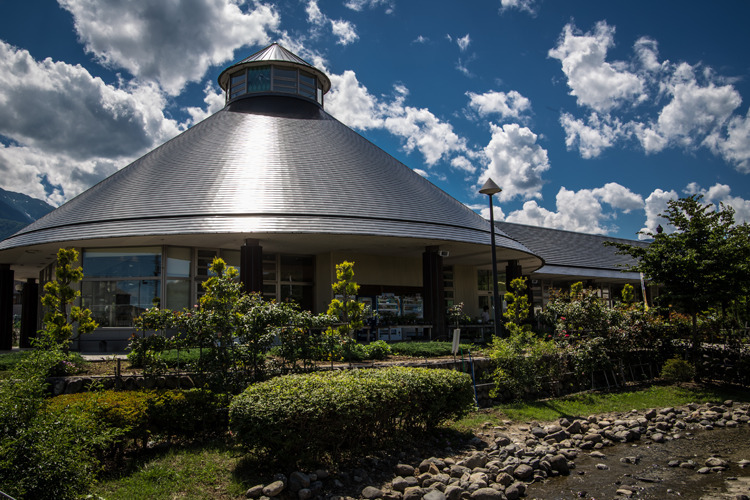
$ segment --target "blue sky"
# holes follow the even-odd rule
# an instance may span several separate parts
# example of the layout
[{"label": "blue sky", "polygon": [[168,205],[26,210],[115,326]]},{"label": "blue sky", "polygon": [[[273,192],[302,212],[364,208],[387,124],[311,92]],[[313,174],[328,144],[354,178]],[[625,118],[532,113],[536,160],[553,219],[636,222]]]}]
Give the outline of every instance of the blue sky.
[{"label": "blue sky", "polygon": [[224,101],[215,79],[223,68],[276,41],[326,72],[332,81],[325,110],[464,203],[488,217],[487,198],[476,192],[489,175],[504,189],[496,198],[496,219],[633,239],[640,229],[655,229],[667,200],[700,192],[708,202],[732,205],[740,222],[750,220],[750,35],[750,1],[646,1],[506,0],[450,2],[443,0],[295,0],[244,2],[233,0],[176,0],[129,2],[110,0],[0,1],[0,187],[61,204],[222,107]]}]

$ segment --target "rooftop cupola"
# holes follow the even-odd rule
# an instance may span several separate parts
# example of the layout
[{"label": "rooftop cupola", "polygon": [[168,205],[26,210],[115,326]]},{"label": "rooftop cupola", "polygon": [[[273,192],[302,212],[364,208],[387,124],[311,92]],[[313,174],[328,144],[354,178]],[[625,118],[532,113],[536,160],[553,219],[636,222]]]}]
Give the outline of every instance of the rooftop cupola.
[{"label": "rooftop cupola", "polygon": [[236,100],[261,95],[284,95],[293,96],[316,102],[321,106],[323,105],[323,96],[331,87],[330,79],[324,73],[277,43],[273,44],[225,69],[218,77],[218,83],[225,92],[227,104]]}]

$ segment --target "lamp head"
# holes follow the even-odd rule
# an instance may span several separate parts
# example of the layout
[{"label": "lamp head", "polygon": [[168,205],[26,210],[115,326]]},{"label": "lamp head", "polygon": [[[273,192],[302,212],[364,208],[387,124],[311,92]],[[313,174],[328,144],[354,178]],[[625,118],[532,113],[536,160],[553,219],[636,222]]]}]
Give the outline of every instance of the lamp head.
[{"label": "lamp head", "polygon": [[485,194],[491,196],[502,191],[502,189],[489,177],[480,189],[478,193]]}]

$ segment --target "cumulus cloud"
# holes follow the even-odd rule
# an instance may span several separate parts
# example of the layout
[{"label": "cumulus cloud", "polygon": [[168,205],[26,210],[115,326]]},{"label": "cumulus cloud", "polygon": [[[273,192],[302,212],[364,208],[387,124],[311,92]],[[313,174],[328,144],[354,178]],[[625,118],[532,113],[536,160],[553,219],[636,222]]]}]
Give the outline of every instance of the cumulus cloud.
[{"label": "cumulus cloud", "polygon": [[536,6],[537,0],[501,0],[501,7],[500,9],[501,13],[506,11],[515,9],[526,12],[533,15],[537,13]]},{"label": "cumulus cloud", "polygon": [[[644,227],[639,230],[643,233],[656,233],[657,226],[661,225],[666,232],[670,232],[674,231],[673,226],[669,225],[667,220],[659,215],[666,212],[667,206],[667,202],[671,200],[675,200],[679,198],[678,194],[673,190],[665,191],[660,189],[656,189],[646,198],[645,205],[646,220]],[[639,234],[639,239],[648,239],[649,237],[644,234]]]},{"label": "cumulus cloud", "polygon": [[520,196],[525,198],[540,197],[540,190],[544,183],[541,175],[550,168],[547,151],[537,143],[537,136],[528,128],[514,123],[501,126],[490,124],[492,136],[490,141],[484,149],[488,162],[486,169],[480,177],[479,184],[484,183],[488,178],[492,178],[503,190],[498,196],[501,201],[508,201]]},{"label": "cumulus cloud", "polygon": [[506,217],[505,221],[594,234],[605,234],[617,230],[617,227],[602,225],[605,221],[613,216],[604,212],[603,202],[614,208],[626,212],[636,209],[641,209],[644,205],[642,198],[628,189],[616,183],[609,183],[601,188],[574,191],[561,187],[556,197],[556,211],[551,211],[542,207],[534,200],[525,201],[522,209],[512,212]]},{"label": "cumulus cloud", "polygon": [[511,118],[520,119],[523,114],[531,110],[531,105],[530,100],[515,90],[507,92],[490,91],[483,94],[476,94],[472,92],[465,93],[470,98],[469,106],[478,112],[480,116],[485,116],[493,114],[499,114],[502,119],[509,119]]},{"label": "cumulus cloud", "polygon": [[236,48],[268,43],[270,33],[278,28],[280,18],[273,6],[255,2],[247,12],[241,11],[240,2],[229,0],[183,0],[137,3],[108,0],[60,0],[60,4],[73,15],[76,31],[85,48],[107,67],[124,68],[139,80],[155,80],[169,95],[178,95],[186,83],[200,81],[209,67],[230,61]]},{"label": "cumulus cloud", "polygon": [[630,72],[622,62],[606,62],[607,50],[614,45],[614,27],[610,27],[606,22],[598,22],[593,32],[581,33],[571,24],[566,25],[556,47],[547,52],[550,57],[560,60],[570,88],[570,95],[575,96],[579,105],[588,107],[599,112],[607,112],[626,102],[642,100],[646,97],[644,93],[644,83],[638,75]]},{"label": "cumulus cloud", "polygon": [[[635,139],[645,153],[655,153],[670,148],[694,149],[702,147],[707,148],[743,173],[750,173],[750,117],[735,114],[742,102],[740,95],[729,79],[718,77],[711,68],[688,64],[660,61],[657,42],[647,37],[641,37],[633,45],[634,58],[627,62],[606,60],[607,51],[614,43],[614,28],[602,21],[597,24],[592,32],[582,33],[571,24],[565,26],[556,46],[547,53],[550,57],[560,60],[571,94],[577,98],[577,104],[588,115],[581,117],[567,111],[561,112],[560,123],[566,133],[566,144],[569,150],[577,149],[582,158],[594,158],[621,141]],[[640,106],[647,101],[651,106]]]},{"label": "cumulus cloud", "polygon": [[722,141],[720,130],[741,103],[741,98],[738,92],[730,85],[717,86],[712,83],[701,85],[697,82],[694,70],[690,65],[682,63],[676,70],[672,78],[666,84],[666,92],[673,98],[660,112],[656,123],[636,128],[636,132],[646,152],[658,152],[671,143],[686,147],[703,144],[717,149]]},{"label": "cumulus cloud", "polygon": [[457,169],[470,173],[474,173],[477,171],[477,167],[467,158],[464,156],[455,156],[451,161],[451,166]]},{"label": "cumulus cloud", "polygon": [[[0,135],[12,140],[2,151],[3,187],[37,196],[46,192],[42,180],[60,188],[60,193],[41,196],[54,203],[80,192],[130,160],[179,133],[184,127],[164,115],[165,97],[155,85],[124,85],[120,88],[105,84],[101,79],[94,77],[84,68],[48,59],[37,61],[25,50],[17,49],[0,40]],[[15,185],[23,180],[29,184]]]},{"label": "cumulus cloud", "polygon": [[566,146],[568,150],[578,149],[580,155],[586,159],[598,157],[604,150],[614,146],[617,140],[627,135],[627,132],[618,119],[612,117],[608,114],[601,116],[593,111],[586,120],[575,118],[571,113],[563,112],[560,117],[560,122],[566,134]]},{"label": "cumulus cloud", "polygon": [[305,8],[308,23],[313,24],[313,34],[317,35],[322,27],[330,26],[332,34],[337,37],[337,44],[346,45],[353,43],[359,39],[359,35],[357,34],[355,25],[349,21],[343,20],[332,20],[322,12],[318,5],[317,0],[309,0]]},{"label": "cumulus cloud", "polygon": [[383,120],[380,114],[379,103],[358,80],[355,73],[348,69],[341,75],[331,74],[330,78],[332,85],[331,89],[326,96],[326,110],[342,122],[350,127],[362,130],[374,128],[379,128],[383,126]]},{"label": "cumulus cloud", "polygon": [[204,88],[204,98],[205,108],[193,107],[188,107],[184,110],[190,115],[190,126],[201,121],[219,111],[225,106],[225,99],[224,92],[220,89],[216,88],[212,83],[208,83]]},{"label": "cumulus cloud", "polygon": [[690,183],[684,191],[687,195],[699,194],[703,195],[703,202],[711,203],[718,207],[722,204],[733,208],[735,212],[735,222],[739,224],[746,222],[750,222],[750,201],[736,196],[732,196],[730,186],[718,183],[707,189],[703,189],[696,183]]}]

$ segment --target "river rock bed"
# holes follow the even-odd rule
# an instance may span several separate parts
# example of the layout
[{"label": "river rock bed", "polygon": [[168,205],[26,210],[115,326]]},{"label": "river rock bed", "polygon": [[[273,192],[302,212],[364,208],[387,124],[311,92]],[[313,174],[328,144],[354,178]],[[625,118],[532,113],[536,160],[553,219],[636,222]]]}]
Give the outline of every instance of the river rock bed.
[{"label": "river rock bed", "polygon": [[[380,454],[365,458],[352,470],[333,472],[327,470],[297,471],[287,475],[278,473],[269,484],[261,484],[249,489],[246,497],[263,500],[278,498],[286,500],[349,500],[355,498],[371,500],[512,500],[527,496],[528,485],[559,476],[572,474],[578,457],[604,458],[603,449],[618,444],[636,442],[658,444],[717,429],[747,426],[750,421],[750,405],[726,401],[722,404],[690,404],[680,407],[624,412],[573,419],[562,418],[554,422],[493,426],[487,422],[460,453],[447,445],[440,457],[418,458],[404,451],[397,455]],[[673,460],[665,466],[690,470],[695,474],[717,474],[750,466],[750,456],[732,463],[718,456],[711,456],[700,462],[693,460]],[[622,498],[637,495],[632,489],[620,488],[616,494]],[[619,461],[637,463],[638,456],[623,456]],[[610,466],[603,460],[595,466],[604,471]],[[730,498],[748,498],[743,493]]]}]

